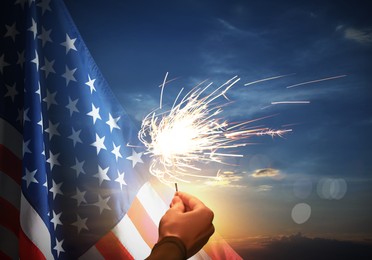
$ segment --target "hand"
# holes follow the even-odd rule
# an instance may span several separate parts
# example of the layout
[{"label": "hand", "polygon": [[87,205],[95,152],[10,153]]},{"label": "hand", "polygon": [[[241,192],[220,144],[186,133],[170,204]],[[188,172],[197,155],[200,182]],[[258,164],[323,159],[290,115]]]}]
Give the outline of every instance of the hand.
[{"label": "hand", "polygon": [[163,238],[169,236],[174,236],[180,238],[183,242],[187,251],[187,257],[190,257],[195,254],[206,244],[210,237],[214,232],[214,227],[212,223],[214,215],[212,211],[199,200],[193,196],[183,192],[177,192],[172,201],[171,207],[162,218],[159,225],[159,241]]}]

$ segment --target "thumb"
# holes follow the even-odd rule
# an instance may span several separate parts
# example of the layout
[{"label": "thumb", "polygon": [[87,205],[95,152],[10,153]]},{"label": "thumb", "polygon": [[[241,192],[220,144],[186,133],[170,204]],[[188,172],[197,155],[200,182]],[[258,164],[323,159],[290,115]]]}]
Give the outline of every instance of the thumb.
[{"label": "thumb", "polygon": [[185,211],[185,207],[182,200],[179,196],[178,197],[177,195],[173,197],[170,207],[171,207],[171,209],[181,212],[184,212]]}]

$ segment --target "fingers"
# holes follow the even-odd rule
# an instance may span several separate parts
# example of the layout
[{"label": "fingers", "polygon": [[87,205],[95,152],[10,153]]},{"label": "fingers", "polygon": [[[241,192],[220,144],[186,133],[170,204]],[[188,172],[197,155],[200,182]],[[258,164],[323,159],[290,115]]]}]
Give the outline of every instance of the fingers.
[{"label": "fingers", "polygon": [[205,207],[205,206],[200,200],[193,196],[187,193],[183,192],[177,192],[177,196],[179,196],[183,202],[184,206],[185,204],[186,209],[190,210],[194,210],[200,208]]},{"label": "fingers", "polygon": [[208,236],[209,237],[210,237],[214,234],[215,230],[215,228],[213,224],[212,223],[209,229]]},{"label": "fingers", "polygon": [[202,211],[201,217],[202,215],[204,219],[208,221],[212,222],[214,218],[214,214],[212,210],[205,206],[205,204],[195,197],[187,193],[183,192],[177,192],[175,197],[179,197],[182,200],[184,207],[185,212]]},{"label": "fingers", "polygon": [[177,210],[175,211],[183,212],[185,211],[185,207],[183,202],[181,198],[178,196],[174,196],[173,198],[170,206],[172,210]]}]

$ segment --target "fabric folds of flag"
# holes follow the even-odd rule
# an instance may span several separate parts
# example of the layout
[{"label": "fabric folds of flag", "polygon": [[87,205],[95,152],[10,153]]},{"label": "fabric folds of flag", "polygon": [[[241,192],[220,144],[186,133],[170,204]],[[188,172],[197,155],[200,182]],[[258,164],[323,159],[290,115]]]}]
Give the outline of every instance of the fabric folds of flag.
[{"label": "fabric folds of flag", "polygon": [[[135,147],[138,143],[137,130],[126,113],[115,98],[92,58],[72,20],[62,0],[1,0],[0,13],[0,197],[0,259],[144,259],[150,252],[157,239],[157,226],[173,194],[162,191],[149,181],[149,176],[141,149]],[[212,238],[210,243],[193,258],[197,259],[241,259],[222,239]]]}]

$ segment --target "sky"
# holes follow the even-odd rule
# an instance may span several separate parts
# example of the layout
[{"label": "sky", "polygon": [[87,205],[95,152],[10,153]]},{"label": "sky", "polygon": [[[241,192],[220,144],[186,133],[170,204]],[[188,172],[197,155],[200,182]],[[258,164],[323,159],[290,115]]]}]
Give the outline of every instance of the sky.
[{"label": "sky", "polygon": [[[311,246],[334,252],[338,247],[340,255],[346,256],[345,241],[358,241],[355,251],[365,253],[364,242],[372,243],[372,136],[372,22],[370,1],[173,1],[65,0],[68,9],[93,57],[121,104],[139,127],[144,116],[159,106],[160,91],[159,87],[168,71],[168,79],[176,79],[164,87],[163,104],[172,104],[181,88],[189,90],[202,81],[207,80],[217,87],[236,75],[241,80],[226,93],[231,103],[224,108],[223,118],[231,122],[240,122],[263,117],[268,117],[253,124],[278,129],[293,130],[282,137],[259,136],[251,139],[253,144],[236,151],[245,157],[229,161],[227,165],[205,165],[204,172],[219,170],[222,174],[220,181],[179,184],[180,189],[195,194],[214,210],[216,230],[244,257],[268,258],[283,247],[294,255]],[[300,104],[278,103],[284,101],[307,101]],[[248,84],[253,82],[278,76],[284,77]]]}]

